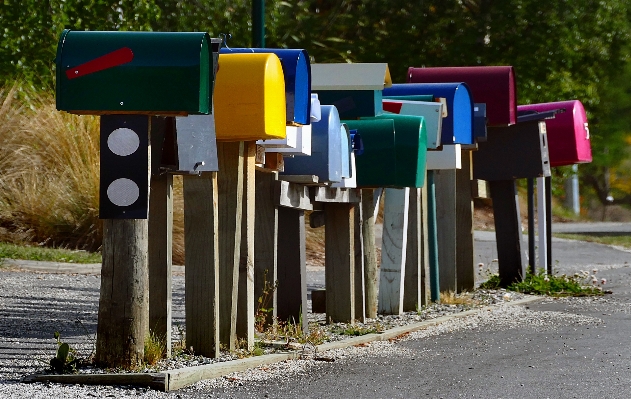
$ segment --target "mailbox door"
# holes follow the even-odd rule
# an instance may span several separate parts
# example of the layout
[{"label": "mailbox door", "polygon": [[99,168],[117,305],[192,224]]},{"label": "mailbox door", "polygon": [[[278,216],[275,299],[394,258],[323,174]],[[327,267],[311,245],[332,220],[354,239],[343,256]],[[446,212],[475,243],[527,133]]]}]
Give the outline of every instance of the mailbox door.
[{"label": "mailbox door", "polygon": [[408,68],[408,83],[430,83],[465,82],[470,88],[473,99],[476,103],[486,103],[489,126],[505,126],[515,124],[517,116],[517,106],[515,73],[513,66],[477,66],[473,67],[446,67],[424,68]]},{"label": "mailbox door", "polygon": [[276,55],[268,53],[250,54],[219,54],[219,69],[216,77],[214,106],[217,141],[252,141],[270,139],[281,139],[286,137],[286,111],[284,78],[280,61]]},{"label": "mailbox door", "polygon": [[425,102],[417,101],[395,100],[383,99],[383,105],[384,111],[394,114],[424,116],[427,135],[427,149],[436,149],[441,145],[440,138],[441,140],[443,113],[444,104],[437,102]]},{"label": "mailbox door", "polygon": [[592,161],[592,157],[587,116],[581,102],[577,100],[567,101],[518,106],[518,111],[531,111],[542,112],[565,108],[565,112],[556,114],[555,118],[546,120],[547,135],[549,142],[549,149],[550,163],[552,167],[582,163],[587,163]]},{"label": "mailbox door", "polygon": [[487,123],[486,108],[486,104],[480,103],[474,103],[474,134],[476,142],[482,142],[486,141],[487,137]]},{"label": "mailbox door", "polygon": [[[396,166],[396,176],[395,185],[401,187],[422,187],[424,183],[427,147],[427,138],[424,118],[420,116],[400,115],[393,114],[374,117],[378,119],[390,119],[394,121],[395,131],[395,144],[397,165]],[[364,119],[369,120],[372,118],[365,118]]]},{"label": "mailbox door", "polygon": [[323,105],[321,108],[321,120],[311,124],[312,141],[311,152],[311,156],[305,157],[286,158],[284,161],[284,171],[280,174],[289,175],[314,175],[318,176],[320,182],[339,182],[342,178],[342,138],[341,131],[342,127],[338,112],[334,106]]},{"label": "mailbox door", "polygon": [[351,130],[356,130],[361,136],[364,147],[363,153],[355,158],[357,174],[357,187],[396,187],[397,154],[395,146],[395,128],[393,119],[373,119],[371,120],[348,120],[344,121]]},{"label": "mailbox door", "polygon": [[384,89],[383,96],[389,96],[424,95],[430,94],[436,97],[446,98],[447,104],[447,116],[443,121],[441,140],[441,144],[473,144],[473,104],[471,94],[466,84],[460,83],[443,83],[437,84],[434,83],[430,84],[394,84],[391,88]]},{"label": "mailbox door", "polygon": [[541,120],[533,120],[506,127],[489,127],[487,133],[487,141],[478,143],[478,150],[473,152],[473,178],[491,181],[525,178],[545,177],[550,176],[550,164],[548,154],[545,122]]},{"label": "mailbox door", "polygon": [[284,49],[262,48],[222,48],[220,52],[223,54],[238,53],[271,53],[277,55],[281,63],[285,80],[286,112],[287,124],[295,124],[306,125],[310,123],[311,103],[311,71],[309,57],[307,51],[302,49]]},{"label": "mailbox door", "polygon": [[211,41],[207,33],[173,32],[110,32],[64,30],[58,44],[56,62],[56,109],[81,114],[112,114],[129,113],[167,115],[211,114],[214,68]]}]

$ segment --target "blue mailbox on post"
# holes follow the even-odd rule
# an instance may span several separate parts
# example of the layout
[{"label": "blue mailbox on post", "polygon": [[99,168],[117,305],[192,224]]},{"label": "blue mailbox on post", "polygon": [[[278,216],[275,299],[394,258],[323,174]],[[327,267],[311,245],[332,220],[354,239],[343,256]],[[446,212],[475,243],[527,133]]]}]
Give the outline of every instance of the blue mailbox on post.
[{"label": "blue mailbox on post", "polygon": [[285,81],[286,110],[287,122],[288,125],[306,125],[310,123],[311,91],[311,70],[309,58],[306,50],[300,49],[246,48],[222,48],[219,53],[274,53],[280,60],[284,75]]},{"label": "blue mailbox on post", "polygon": [[350,137],[348,132],[342,124],[337,109],[330,105],[321,105],[321,120],[312,124],[312,140],[311,157],[285,158],[284,163],[284,171],[280,174],[287,175],[317,175],[320,182],[340,182],[344,176],[344,173],[349,174],[350,156]]},{"label": "blue mailbox on post", "polygon": [[383,96],[395,96],[420,95],[430,94],[436,97],[446,98],[447,104],[447,117],[443,120],[441,144],[474,144],[473,123],[473,101],[471,93],[467,85],[463,83],[433,83],[421,84],[409,83],[407,84],[395,84],[383,91]]}]

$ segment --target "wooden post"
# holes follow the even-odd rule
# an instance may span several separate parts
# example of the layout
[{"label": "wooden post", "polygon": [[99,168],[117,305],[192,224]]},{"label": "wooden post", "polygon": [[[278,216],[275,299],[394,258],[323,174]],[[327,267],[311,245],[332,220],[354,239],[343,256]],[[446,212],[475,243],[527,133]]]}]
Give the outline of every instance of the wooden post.
[{"label": "wooden post", "polygon": [[144,219],[106,219],[103,223],[103,239],[101,281],[96,346],[96,362],[111,367],[131,368],[142,363],[144,354],[144,344],[148,328],[149,285],[148,280],[148,221]]},{"label": "wooden post", "polygon": [[325,276],[327,321],[338,322],[352,322],[355,315],[354,262],[355,255],[354,246],[354,203],[340,203],[328,202],[324,204],[325,218]]},{"label": "wooden post", "polygon": [[234,350],[236,343],[236,328],[239,274],[239,269],[241,250],[241,235],[243,186],[244,142],[225,142],[217,143],[218,162],[219,168],[218,176],[219,238],[219,278],[220,290],[219,294],[220,342],[228,350]]},{"label": "wooden post", "polygon": [[493,206],[497,247],[500,283],[504,288],[515,282],[522,281],[525,276],[525,253],[523,249],[522,235],[519,208],[519,202],[515,180],[490,181],[491,195]]},{"label": "wooden post", "polygon": [[366,317],[371,318],[377,317],[378,283],[378,272],[375,241],[375,223],[376,215],[374,211],[374,189],[361,189],[362,198],[360,206],[362,207],[363,219],[361,223],[364,254],[365,292],[365,301]]},{"label": "wooden post", "polygon": [[452,291],[456,292],[457,288],[456,279],[456,200],[456,170],[435,170],[436,198],[437,234],[440,292]]},{"label": "wooden post", "polygon": [[463,150],[461,156],[462,168],[456,170],[456,274],[457,292],[472,291],[475,287],[474,245],[473,228],[473,212],[472,189],[471,182],[473,177],[471,150]]},{"label": "wooden post", "polygon": [[172,240],[173,218],[173,175],[166,173],[161,174],[153,174],[151,178],[148,227],[149,265],[149,328],[158,338],[163,339],[166,345],[166,356],[171,357],[172,296]]},{"label": "wooden post", "polygon": [[254,242],[255,216],[255,170],[256,142],[244,142],[243,191],[243,200],[239,273],[238,301],[237,318],[237,338],[245,340],[248,350],[252,349],[254,345]]},{"label": "wooden post", "polygon": [[219,280],[218,203],[217,172],[208,172],[198,176],[183,176],[184,215],[185,259],[185,306],[186,328],[186,344],[188,348],[193,347],[194,353],[208,357],[219,357],[219,329],[220,325],[219,312]]},{"label": "wooden post", "polygon": [[403,286],[403,311],[417,311],[421,303],[421,268],[423,267],[422,256],[422,250],[421,215],[422,211],[421,204],[421,188],[409,188],[409,195],[408,221],[407,232],[407,240],[405,262],[405,268]]},{"label": "wooden post", "polygon": [[306,316],[307,304],[306,271],[306,251],[304,210],[284,207],[278,207],[278,243],[277,262],[278,284],[277,292],[278,298],[278,319],[282,321],[289,321],[297,324],[302,319],[302,326],[305,332],[309,324]]},{"label": "wooden post", "polygon": [[408,224],[409,188],[399,189],[389,189],[385,190],[382,255],[380,272],[379,299],[378,307],[380,314],[401,314],[403,310],[403,294],[405,275],[405,265],[407,244]]},{"label": "wooden post", "polygon": [[[364,275],[364,254],[363,231],[362,227],[363,221],[363,212],[361,203],[354,207],[355,216],[354,237],[354,241],[355,257],[354,261],[355,271],[354,273],[355,277],[354,287],[355,285],[355,314],[354,319],[360,322],[365,322],[366,314],[365,278]],[[361,196],[361,191],[359,195]]]},{"label": "wooden post", "polygon": [[[254,250],[254,289],[255,311],[258,305],[259,298],[263,298],[266,282],[271,288],[278,279],[277,266],[278,209],[274,203],[274,192],[277,172],[266,172],[257,170],[255,179],[256,187],[256,196]],[[265,326],[272,325],[277,316],[277,289],[270,293],[270,303],[266,306],[273,311],[266,313]]]}]

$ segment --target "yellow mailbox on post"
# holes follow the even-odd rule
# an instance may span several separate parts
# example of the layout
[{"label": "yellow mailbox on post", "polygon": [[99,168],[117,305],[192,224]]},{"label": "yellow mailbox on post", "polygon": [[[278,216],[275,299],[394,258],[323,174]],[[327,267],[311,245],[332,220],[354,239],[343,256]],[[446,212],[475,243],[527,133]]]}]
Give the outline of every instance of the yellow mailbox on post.
[{"label": "yellow mailbox on post", "polygon": [[235,54],[219,54],[219,69],[215,80],[214,103],[215,124],[217,141],[249,141],[286,138],[286,116],[284,75],[279,58],[275,54],[267,53],[235,53]]}]

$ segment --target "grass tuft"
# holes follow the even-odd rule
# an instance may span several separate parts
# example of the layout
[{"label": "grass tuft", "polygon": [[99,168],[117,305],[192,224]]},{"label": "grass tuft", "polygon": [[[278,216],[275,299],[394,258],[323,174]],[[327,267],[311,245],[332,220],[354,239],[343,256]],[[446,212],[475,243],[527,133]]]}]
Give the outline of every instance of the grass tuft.
[{"label": "grass tuft", "polygon": [[473,305],[477,303],[471,296],[466,293],[459,294],[459,295],[452,291],[445,291],[440,293],[440,303],[448,305]]},{"label": "grass tuft", "polygon": [[590,296],[603,295],[604,293],[601,287],[597,284],[588,285],[584,280],[589,276],[578,273],[573,276],[559,275],[547,275],[542,268],[537,274],[528,273],[524,281],[515,283],[508,287],[509,290],[536,295],[546,295],[555,297],[578,296]]},{"label": "grass tuft", "polygon": [[166,346],[165,339],[158,336],[153,332],[150,332],[145,339],[144,348],[144,363],[148,365],[154,366],[165,356],[166,352]]}]

